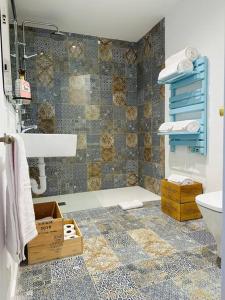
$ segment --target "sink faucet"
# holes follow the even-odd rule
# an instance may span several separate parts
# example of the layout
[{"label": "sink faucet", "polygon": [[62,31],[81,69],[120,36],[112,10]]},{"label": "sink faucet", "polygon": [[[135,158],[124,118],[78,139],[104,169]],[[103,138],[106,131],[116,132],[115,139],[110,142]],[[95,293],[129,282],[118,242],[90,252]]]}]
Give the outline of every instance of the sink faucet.
[{"label": "sink faucet", "polygon": [[21,129],[22,129],[21,132],[24,133],[25,133],[31,130],[36,129],[37,129],[37,125],[25,126],[22,124]]}]

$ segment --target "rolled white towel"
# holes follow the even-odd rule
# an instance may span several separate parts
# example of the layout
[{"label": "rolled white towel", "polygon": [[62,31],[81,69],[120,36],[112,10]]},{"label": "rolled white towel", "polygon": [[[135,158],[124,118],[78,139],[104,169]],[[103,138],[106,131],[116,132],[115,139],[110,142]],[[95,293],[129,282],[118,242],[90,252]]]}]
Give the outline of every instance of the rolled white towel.
[{"label": "rolled white towel", "polygon": [[200,128],[200,124],[198,120],[183,120],[185,121],[181,121],[173,122],[172,132],[173,131],[181,131],[194,132],[192,133],[198,132],[198,131]]},{"label": "rolled white towel", "polygon": [[174,174],[173,174],[168,177],[168,181],[171,182],[183,185],[193,184],[195,182],[190,178],[185,176]]},{"label": "rolled white towel", "polygon": [[199,57],[199,53],[197,49],[192,47],[187,47],[182,50],[171,56],[168,59],[167,58],[165,63],[166,67],[167,67],[176,63],[184,59],[187,59],[193,62],[195,60]]},{"label": "rolled white towel", "polygon": [[161,124],[158,130],[160,132],[168,132],[172,130],[174,122],[164,122],[166,123]]},{"label": "rolled white towel", "polygon": [[171,65],[170,65],[162,70],[159,74],[158,80],[160,81],[162,80],[166,80],[176,76],[182,73],[188,73],[192,71],[193,71],[193,64],[190,60],[186,59],[185,59],[178,62]]}]

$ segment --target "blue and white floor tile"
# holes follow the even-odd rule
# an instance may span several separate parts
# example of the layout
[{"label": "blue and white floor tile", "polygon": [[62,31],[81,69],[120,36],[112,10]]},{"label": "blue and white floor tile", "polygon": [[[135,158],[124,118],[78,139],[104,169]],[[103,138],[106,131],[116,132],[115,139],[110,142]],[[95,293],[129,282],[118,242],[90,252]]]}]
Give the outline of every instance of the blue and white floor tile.
[{"label": "blue and white floor tile", "polygon": [[66,217],[75,218],[84,236],[84,254],[80,256],[67,258],[30,266],[20,266],[17,287],[17,299],[60,300],[145,300],[220,300],[220,288],[221,272],[217,265],[217,259],[215,242],[202,219],[180,223],[163,214],[159,208],[160,201],[146,203],[144,207],[125,212],[118,207],[112,207],[87,210],[68,213]]}]

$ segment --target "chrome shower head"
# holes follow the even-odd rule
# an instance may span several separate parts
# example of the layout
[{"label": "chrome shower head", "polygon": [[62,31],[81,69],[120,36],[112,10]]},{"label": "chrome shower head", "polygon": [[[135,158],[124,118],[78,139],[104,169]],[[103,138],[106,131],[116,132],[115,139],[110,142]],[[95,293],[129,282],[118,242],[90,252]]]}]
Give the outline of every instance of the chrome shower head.
[{"label": "chrome shower head", "polygon": [[62,32],[58,30],[57,30],[53,32],[52,31],[51,36],[52,38],[57,41],[62,41],[66,39],[67,37],[67,35]]}]

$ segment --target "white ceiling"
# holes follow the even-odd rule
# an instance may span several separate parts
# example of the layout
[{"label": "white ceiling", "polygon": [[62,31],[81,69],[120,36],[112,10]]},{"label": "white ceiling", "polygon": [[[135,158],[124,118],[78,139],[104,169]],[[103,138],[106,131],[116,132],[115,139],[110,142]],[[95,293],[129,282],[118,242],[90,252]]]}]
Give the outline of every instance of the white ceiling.
[{"label": "white ceiling", "polygon": [[159,21],[164,17],[168,10],[172,8],[179,0],[37,0],[15,0],[17,10],[18,20],[31,19],[47,22],[55,23],[63,31],[78,33],[123,40],[132,41],[137,41],[150,29]]}]

